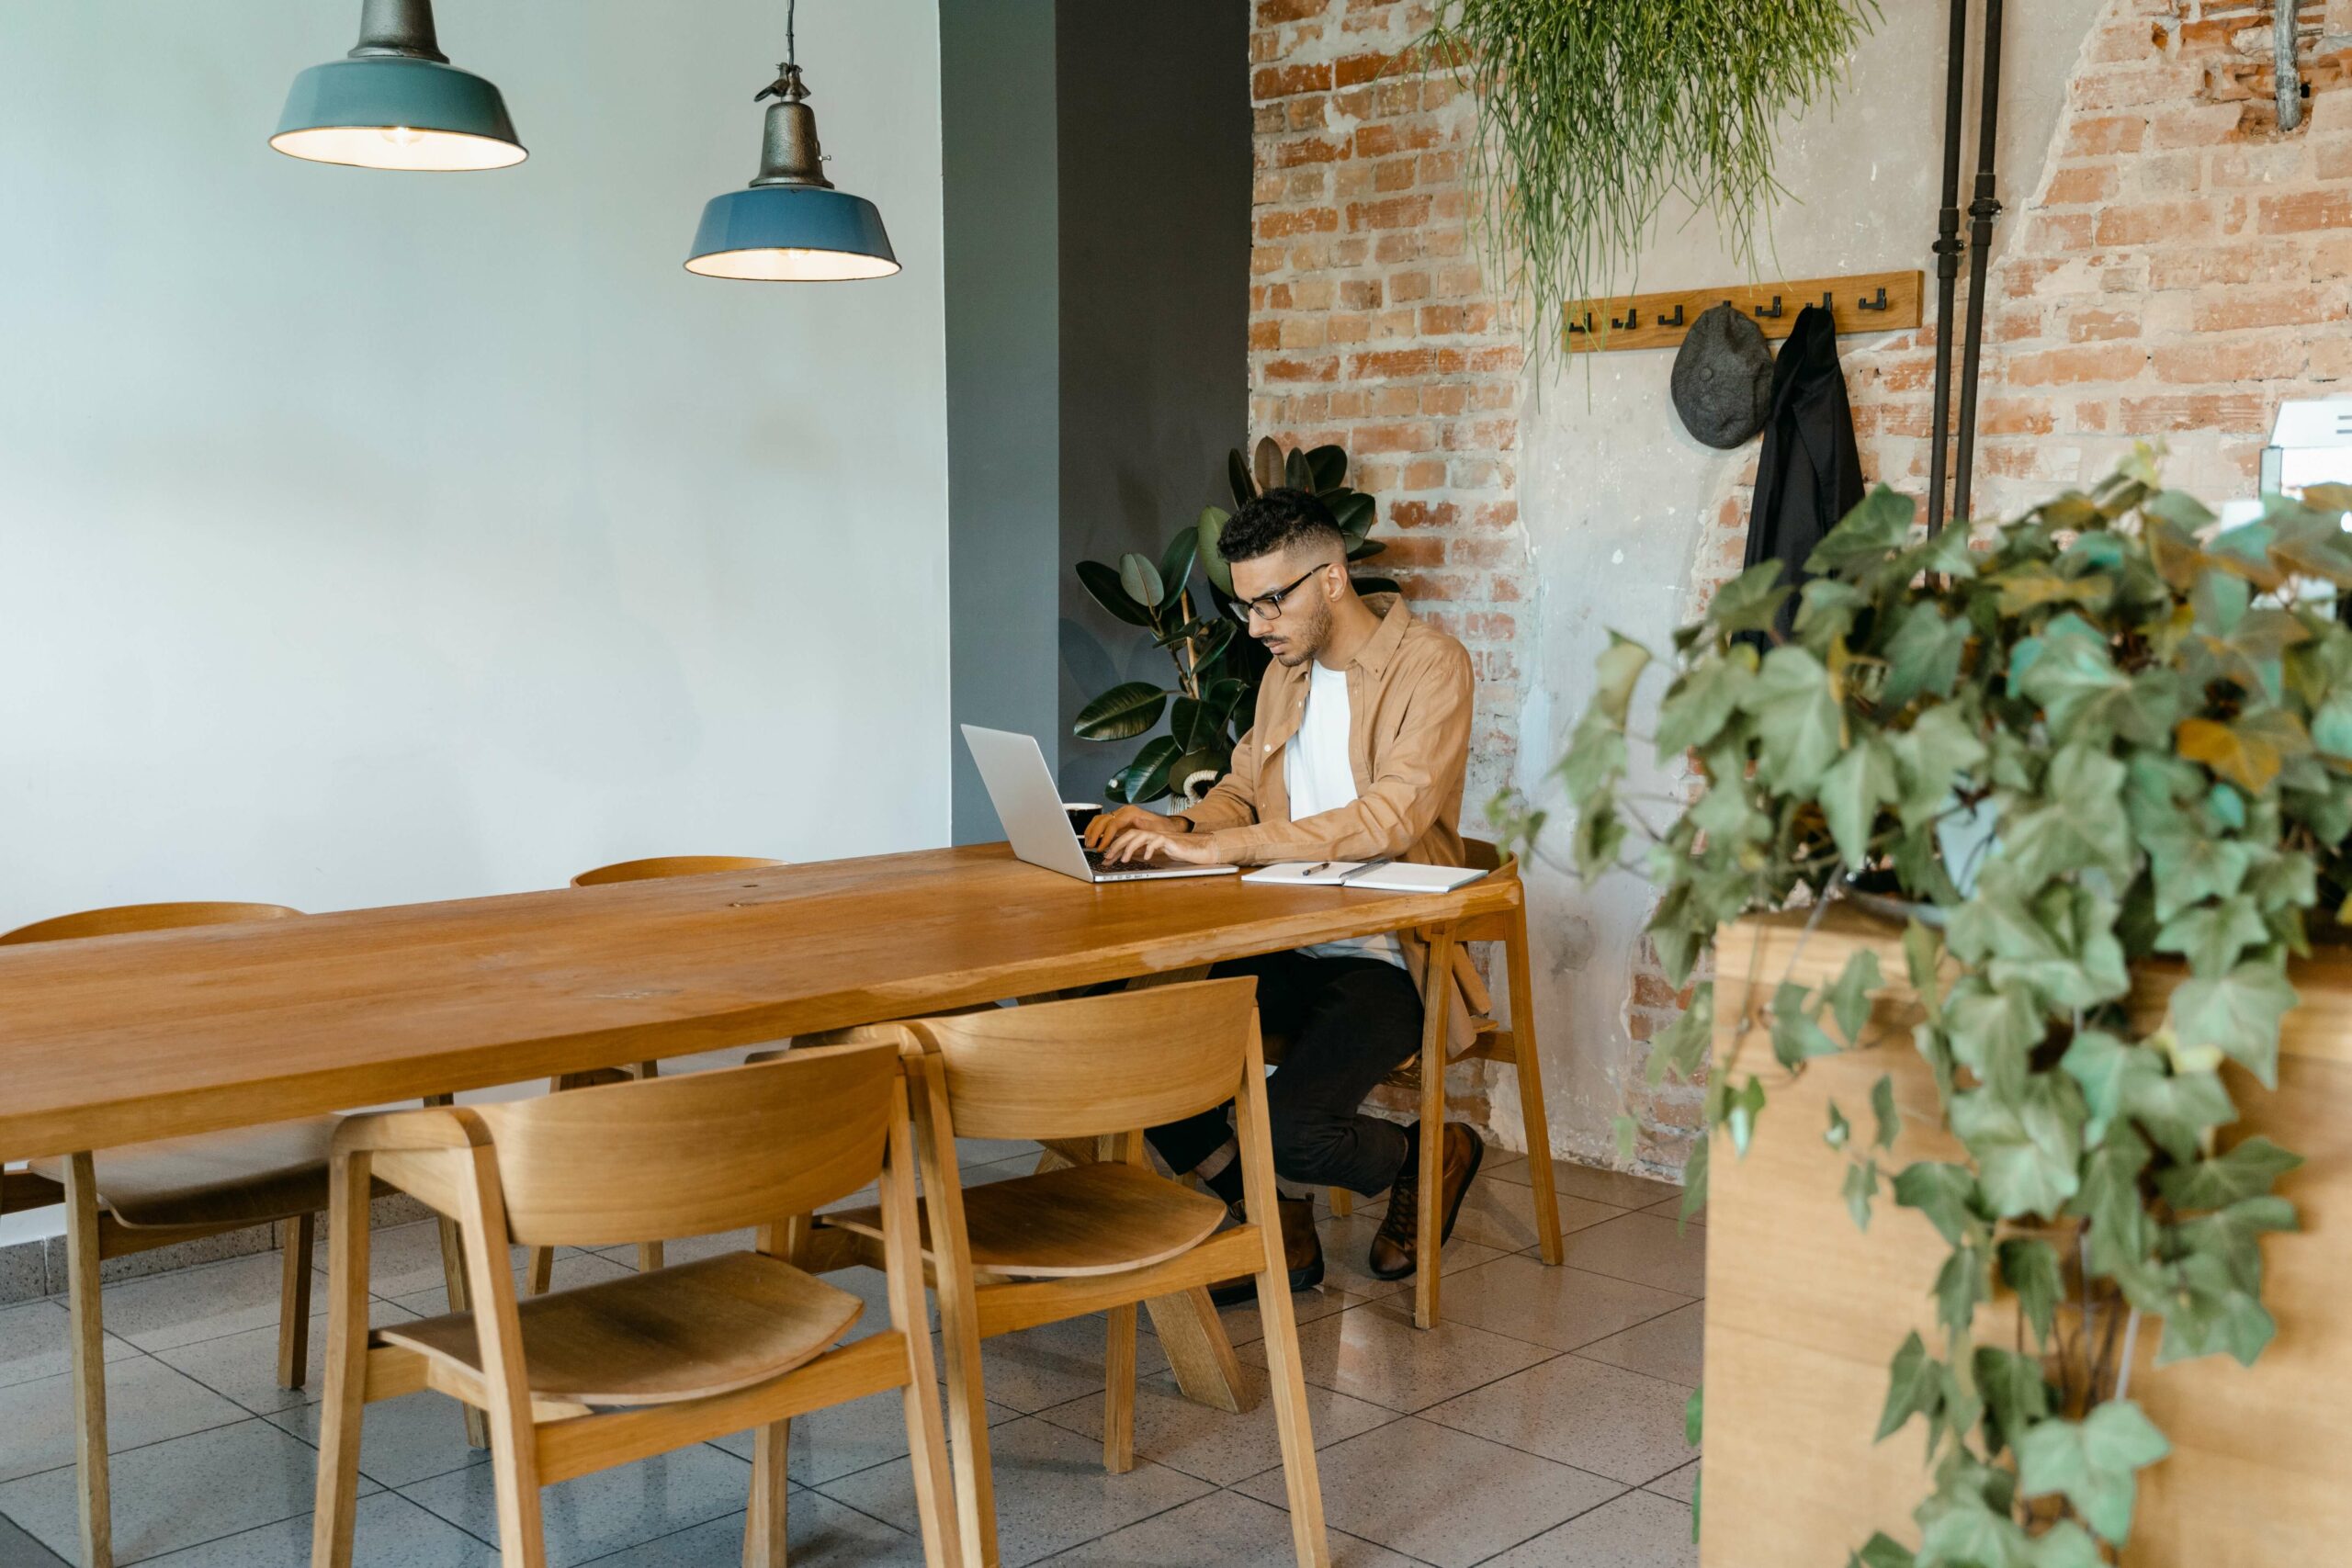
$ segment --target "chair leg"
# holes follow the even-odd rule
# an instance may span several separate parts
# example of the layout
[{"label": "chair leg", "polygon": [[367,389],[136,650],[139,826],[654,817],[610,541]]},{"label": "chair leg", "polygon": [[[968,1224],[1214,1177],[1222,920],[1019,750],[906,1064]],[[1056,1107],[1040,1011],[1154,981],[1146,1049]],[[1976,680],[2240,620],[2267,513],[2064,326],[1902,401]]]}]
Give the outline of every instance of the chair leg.
[{"label": "chair leg", "polygon": [[1136,1392],[1136,1343],[1137,1312],[1135,1303],[1127,1303],[1107,1310],[1103,1461],[1106,1472],[1118,1475],[1132,1470],[1134,1461],[1134,1418]]},{"label": "chair leg", "polygon": [[1547,1265],[1559,1266],[1565,1258],[1540,1061],[1538,1055],[1524,909],[1521,909],[1513,934],[1504,942],[1510,998],[1510,1017],[1524,1138],[1527,1147],[1535,1220],[1542,1259]]},{"label": "chair leg", "polygon": [[[1328,1568],[1331,1562],[1292,1301],[1288,1288],[1287,1263],[1279,1223],[1261,1224],[1264,1268],[1257,1274],[1271,1397],[1275,1411],[1296,1561],[1301,1568]],[[1242,1086],[1237,1099],[1237,1120],[1248,1211],[1254,1214],[1273,1214],[1276,1185],[1272,1157],[1258,1021],[1253,1011],[1250,1022]]]},{"label": "chair leg", "polygon": [[755,1434],[749,1509],[747,1513],[743,1551],[743,1568],[786,1568],[787,1558],[787,1460],[790,1421],[785,1419],[759,1427]]},{"label": "chair leg", "polygon": [[[910,1447],[910,1462],[925,1561],[941,1568],[996,1568],[998,1553],[972,1274],[944,1085],[937,1061],[910,1058],[889,1131],[887,1161],[876,1192],[885,1220],[884,1249],[892,1327],[907,1336],[909,1382],[902,1397]],[[940,1422],[926,1314],[914,1177],[918,1168],[942,1246],[935,1270],[944,1338],[949,1347],[948,1400],[956,1450],[952,1471]]]},{"label": "chair leg", "polygon": [[1421,1084],[1415,1280],[1415,1324],[1423,1330],[1434,1327],[1440,1317],[1441,1247],[1447,1033],[1453,942],[1450,928],[1442,930],[1430,944],[1426,974],[1438,978],[1427,987],[1419,1068]]},{"label": "chair leg", "polygon": [[305,1214],[279,1223],[282,1266],[278,1353],[278,1383],[281,1388],[298,1391],[306,1381],[316,1215]]},{"label": "chair leg", "polygon": [[73,1369],[75,1408],[79,1521],[83,1568],[112,1568],[107,1428],[101,1304],[97,1202],[93,1157],[87,1153],[76,1153],[68,1160],[66,1186],[67,1247]]},{"label": "chair leg", "polygon": [[657,1240],[640,1243],[638,1248],[639,1272],[652,1272],[664,1268],[664,1243]]},{"label": "chair leg", "polygon": [[1351,1215],[1353,1194],[1349,1189],[1338,1187],[1329,1189],[1329,1197],[1331,1212],[1335,1217],[1345,1218]]},{"label": "chair leg", "polygon": [[368,1329],[369,1235],[366,1222],[369,1182],[367,1158],[347,1156],[332,1166],[331,1231],[329,1248],[329,1299],[325,1379],[321,1413],[312,1557],[313,1568],[350,1568],[353,1556],[359,1454],[364,1416]]},{"label": "chair leg", "polygon": [[[438,1232],[445,1275],[445,1286],[448,1308],[453,1313],[469,1310],[470,1297],[458,1227],[454,1220],[445,1217],[438,1220]],[[486,1450],[490,1445],[487,1418],[481,1409],[469,1404],[462,1405],[464,1429],[469,1448]]]},{"label": "chair leg", "polygon": [[545,1247],[532,1247],[527,1251],[527,1280],[525,1292],[532,1296],[544,1295],[551,1287],[553,1249]]}]

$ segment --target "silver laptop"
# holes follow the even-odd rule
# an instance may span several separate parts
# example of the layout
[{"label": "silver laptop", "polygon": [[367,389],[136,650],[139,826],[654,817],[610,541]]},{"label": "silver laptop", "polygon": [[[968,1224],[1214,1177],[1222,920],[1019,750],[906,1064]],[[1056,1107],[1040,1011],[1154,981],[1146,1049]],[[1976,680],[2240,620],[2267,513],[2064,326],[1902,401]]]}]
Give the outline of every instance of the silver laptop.
[{"label": "silver laptop", "polygon": [[1097,883],[1233,874],[1238,868],[1139,862],[1110,866],[1083,846],[1059,798],[1056,783],[1037,741],[1027,734],[999,731],[966,724],[960,727],[1016,856],[1023,862],[1080,879]]}]

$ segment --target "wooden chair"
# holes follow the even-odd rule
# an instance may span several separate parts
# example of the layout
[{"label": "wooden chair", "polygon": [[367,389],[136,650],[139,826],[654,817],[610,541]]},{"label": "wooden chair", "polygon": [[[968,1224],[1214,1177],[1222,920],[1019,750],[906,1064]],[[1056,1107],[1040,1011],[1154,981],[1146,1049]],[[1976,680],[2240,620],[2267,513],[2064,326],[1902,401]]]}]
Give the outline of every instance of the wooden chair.
[{"label": "wooden chair", "polygon": [[[583,872],[571,878],[571,886],[579,887],[710,874],[751,871],[776,867],[786,863],[762,857],[703,855],[655,857],[612,863]],[[648,1060],[636,1065],[635,1070],[615,1067],[559,1076],[548,1082],[550,1093],[659,1077],[659,1062]],[[530,1251],[526,1267],[529,1293],[544,1294],[551,1285],[553,1249],[540,1248]],[[655,1238],[639,1246],[639,1269],[648,1272],[664,1264],[664,1242]]]},{"label": "wooden chair", "polygon": [[[1507,880],[1516,895],[1509,911],[1480,916],[1416,933],[1430,943],[1429,974],[1454,973],[1473,1008],[1473,1038],[1467,1049],[1447,1057],[1447,1064],[1476,1058],[1515,1066],[1541,1257],[1549,1266],[1562,1263],[1564,1253],[1534,1026],[1523,888],[1515,858],[1485,840],[1466,839],[1466,864],[1487,870],[1489,882]],[[1448,999],[1443,987],[1424,1000],[1423,1050],[1385,1081],[1417,1093],[1424,1133],[1442,1126],[1445,1108],[1444,1073],[1422,1073],[1421,1062],[1446,1039]],[[1442,1225],[1441,1167],[1442,1139],[1427,1135],[1420,1140],[1416,1260],[1437,1258]],[[1463,945],[1490,940],[1504,948],[1510,999],[1510,1025],[1493,1018],[1485,989]],[[1415,1274],[1415,1323],[1420,1328],[1433,1327],[1440,1318],[1440,1268],[1417,1264]],[[1329,1192],[1332,1212],[1344,1217],[1352,1211],[1352,1195],[1340,1188]],[[1269,1042],[1269,1056],[1279,1061],[1279,1042]]]},{"label": "wooden chair", "polygon": [[[100,1284],[102,1261],[190,1240],[263,1225],[277,1226],[283,1254],[277,1373],[280,1386],[297,1390],[305,1382],[315,1215],[327,1206],[327,1155],[340,1119],[327,1116],[34,1161],[28,1171],[0,1176],[0,1213],[62,1204],[65,1210],[82,1553],[85,1568],[107,1568],[112,1562],[107,1429]],[[0,934],[0,945],[117,935],[199,926],[297,918],[300,911],[267,904],[195,902],[117,907],[62,916]]]},{"label": "wooden chair", "polygon": [[[890,1050],[852,1046],[796,1052],[787,1061],[552,1095],[519,1103],[403,1111],[351,1119],[333,1145],[330,1327],[312,1562],[319,1568],[350,1568],[364,1404],[428,1387],[487,1414],[502,1559],[511,1568],[542,1566],[541,1486],[745,1429],[757,1431],[743,1561],[748,1568],[780,1568],[786,1560],[788,1423],[793,1416],[888,1389],[901,1390],[926,1561],[960,1565],[924,1312],[905,1076]],[[474,1311],[369,1330],[367,1227],[354,1222],[374,1177],[456,1219],[477,1293]],[[889,1329],[841,1345],[864,1303],[787,1262],[778,1244],[790,1219],[871,1182],[879,1182],[879,1255],[888,1281]],[[505,1264],[508,1244],[596,1246],[759,1225],[758,1247],[519,1301]]]},{"label": "wooden chair", "polygon": [[[1136,1304],[1151,1298],[1194,1291],[1238,1274],[1256,1274],[1265,1308],[1265,1344],[1298,1562],[1328,1566],[1329,1550],[1279,1226],[1247,1224],[1218,1232],[1227,1206],[1151,1170],[1141,1130],[1233,1100],[1250,1213],[1272,1213],[1274,1186],[1253,981],[1230,978],[871,1027],[861,1037],[896,1040],[907,1063],[923,1166],[924,1253],[939,1299],[945,1348],[958,1526],[967,1562],[995,1563],[995,1524],[979,1347],[983,1338],[1102,1311],[1108,1313],[1104,1464],[1114,1473],[1132,1467]],[[954,1142],[958,1134],[980,1138],[1035,1138],[1086,1163],[963,1190]],[[817,1216],[810,1252],[870,1262],[887,1238],[883,1213],[870,1209]]]}]

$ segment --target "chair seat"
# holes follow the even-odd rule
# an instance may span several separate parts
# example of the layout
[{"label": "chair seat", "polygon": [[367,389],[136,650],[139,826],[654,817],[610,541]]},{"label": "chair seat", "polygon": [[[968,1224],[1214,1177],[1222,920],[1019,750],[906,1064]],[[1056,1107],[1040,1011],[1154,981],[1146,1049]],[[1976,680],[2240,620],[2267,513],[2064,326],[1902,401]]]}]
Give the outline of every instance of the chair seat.
[{"label": "chair seat", "polygon": [[[341,1118],[322,1116],[96,1151],[93,1159],[99,1202],[125,1226],[164,1228],[257,1224],[323,1211],[328,1205],[327,1157]],[[62,1157],[33,1161],[34,1172],[62,1184],[68,1161]]]},{"label": "chair seat", "polygon": [[[972,1264],[976,1270],[1001,1275],[1043,1278],[1097,1275],[1144,1267],[1182,1254],[1215,1231],[1227,1216],[1227,1204],[1141,1168],[1123,1163],[1096,1163],[967,1188],[962,1192]],[[879,1238],[878,1209],[870,1207],[820,1215],[823,1224]],[[921,1205],[924,1255],[933,1254],[927,1207]]]},{"label": "chair seat", "polygon": [[[863,1301],[776,1258],[752,1252],[735,1252],[597,1284],[522,1300],[518,1307],[527,1383],[533,1396],[592,1406],[643,1406],[708,1397],[761,1383],[792,1370],[836,1344],[863,1311]],[[373,1334],[377,1341],[414,1350],[479,1376],[481,1370],[479,1338],[471,1312],[390,1325]]]}]

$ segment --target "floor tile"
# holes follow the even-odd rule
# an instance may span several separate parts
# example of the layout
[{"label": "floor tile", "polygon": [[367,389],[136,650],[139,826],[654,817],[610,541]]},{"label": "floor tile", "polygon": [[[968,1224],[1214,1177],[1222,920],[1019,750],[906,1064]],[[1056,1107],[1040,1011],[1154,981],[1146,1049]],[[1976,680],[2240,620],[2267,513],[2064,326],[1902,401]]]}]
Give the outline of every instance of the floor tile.
[{"label": "floor tile", "polygon": [[[1532,1191],[1528,1186],[1486,1179],[1481,1177],[1464,1193],[1453,1237],[1444,1245],[1449,1253],[1467,1241],[1503,1251],[1521,1251],[1538,1244],[1540,1234],[1535,1224]],[[1557,1197],[1561,1230],[1566,1235],[1604,1222],[1626,1212],[1618,1207],[1565,1195]]]},{"label": "floor tile", "polygon": [[1687,1505],[1695,1495],[1701,1471],[1701,1461],[1693,1460],[1688,1464],[1647,1483],[1646,1490],[1674,1498]]},{"label": "floor tile", "polygon": [[[707,1445],[697,1445],[559,1483],[542,1491],[543,1523],[550,1568],[585,1562],[743,1509],[748,1497],[749,1465]],[[496,1540],[495,1482],[489,1467],[479,1466],[402,1488],[401,1495],[478,1538]]]},{"label": "floor tile", "polygon": [[1513,1255],[1487,1263],[1458,1280],[1448,1276],[1441,1302],[1442,1317],[1566,1351],[1600,1340],[1686,1305],[1688,1297],[1573,1268],[1545,1266],[1532,1256]]},{"label": "floor tile", "polygon": [[[1232,1492],[1217,1492],[1048,1559],[1057,1568],[1192,1568],[1202,1563],[1221,1568],[1291,1568],[1296,1562],[1288,1511]],[[1409,1559],[1326,1527],[1335,1568],[1413,1568]]]},{"label": "floor tile", "polygon": [[[361,1499],[354,1514],[354,1568],[497,1568],[498,1555],[492,1547],[392,1493],[381,1493]],[[311,1568],[313,1514],[310,1513],[149,1560],[149,1568]]]},{"label": "floor tile", "polygon": [[[1408,1298],[1369,1303],[1305,1326],[1298,1335],[1306,1382],[1400,1412],[1417,1411],[1548,1359],[1555,1352],[1447,1319],[1427,1332],[1414,1327]],[[1238,1349],[1241,1359],[1264,1367],[1263,1341]]]},{"label": "floor tile", "polygon": [[[1317,1456],[1326,1516],[1332,1528],[1442,1568],[1465,1568],[1607,1500],[1624,1489],[1614,1482],[1417,1418],[1407,1418],[1336,1445]],[[1281,1472],[1272,1470],[1241,1484],[1238,1491],[1279,1505],[1284,1495]]]},{"label": "floor tile", "polygon": [[[1244,1363],[1244,1375],[1261,1397],[1253,1410],[1237,1416],[1185,1398],[1171,1374],[1138,1380],[1135,1417],[1135,1451],[1139,1456],[1219,1485],[1227,1485],[1283,1462],[1272,1404],[1262,1397],[1267,1382],[1263,1368]],[[1309,1384],[1306,1392],[1310,1427],[1317,1447],[1327,1446],[1397,1418],[1394,1411]],[[1103,1425],[1103,1400],[1099,1393],[1045,1410],[1041,1416],[1100,1443]]]},{"label": "floor tile", "polygon": [[[425,1391],[368,1404],[362,1421],[361,1473],[386,1486],[400,1487],[489,1461],[488,1451],[470,1448],[465,1439],[461,1405],[440,1393]],[[271,1423],[316,1447],[320,1439],[321,1406],[313,1403],[270,1416]]]},{"label": "floor tile", "polygon": [[[1679,1201],[1681,1190],[1673,1183],[1583,1164],[1555,1156],[1552,1164],[1555,1193],[1627,1210],[1645,1209],[1663,1201]],[[1491,1167],[1491,1173],[1498,1179],[1524,1187],[1532,1186],[1532,1177],[1529,1162],[1521,1156],[1500,1167]]]},{"label": "floor tile", "polygon": [[[1028,1415],[1091,1393],[1099,1395],[1103,1386],[1107,1325],[1102,1315],[1090,1315],[986,1339],[981,1346],[984,1397]],[[1137,1332],[1136,1368],[1139,1378],[1167,1370],[1168,1361],[1156,1338]],[[935,1363],[942,1378],[945,1376],[945,1358],[934,1335]]]},{"label": "floor tile", "polygon": [[[664,1262],[671,1265],[694,1261],[730,1252],[751,1250],[755,1243],[756,1232],[748,1227],[691,1237],[671,1238],[664,1244]],[[592,1249],[600,1256],[632,1269],[638,1263],[638,1249],[635,1243]]]},{"label": "floor tile", "polygon": [[[109,1285],[102,1292],[101,1313],[106,1329],[146,1351],[164,1349],[256,1328],[275,1328],[278,1316],[282,1272],[281,1254],[272,1251]],[[322,1274],[314,1283],[323,1300]]]},{"label": "floor tile", "polygon": [[1565,1261],[1570,1266],[1694,1297],[1704,1295],[1704,1227],[1692,1227],[1679,1231],[1672,1218],[1636,1212],[1572,1234],[1565,1241]]},{"label": "floor tile", "polygon": [[[1125,1475],[1109,1475],[1102,1470],[1099,1444],[1057,1425],[1032,1417],[1011,1421],[989,1430],[1001,1560],[1005,1568],[1030,1563],[1169,1509],[1211,1490],[1204,1483],[1170,1468],[1141,1461]],[[845,1504],[911,1533],[917,1526],[910,1465],[903,1460],[828,1483],[820,1490]]]},{"label": "floor tile", "polygon": [[1426,1418],[1629,1484],[1643,1484],[1687,1463],[1696,1451],[1685,1440],[1684,1414],[1690,1390],[1641,1374],[1568,1355],[1467,1393],[1424,1412]]},{"label": "floor tile", "polygon": [[[1369,1249],[1380,1224],[1382,1211],[1359,1208],[1348,1218],[1323,1221],[1319,1227],[1325,1251],[1327,1288],[1335,1288],[1359,1300],[1382,1298],[1411,1290],[1411,1276],[1395,1280],[1380,1280],[1369,1272]],[[1514,1249],[1487,1246],[1457,1228],[1454,1237],[1442,1248],[1441,1277],[1487,1262]],[[1533,1235],[1531,1224],[1526,1239],[1517,1247],[1532,1246]]]},{"label": "floor tile", "polygon": [[1587,1358],[1643,1373],[1689,1388],[1696,1388],[1701,1382],[1703,1341],[1702,1306],[1696,1303],[1617,1335],[1583,1347],[1577,1353]]},{"label": "floor tile", "polygon": [[[1680,1220],[1681,1197],[1679,1196],[1645,1209],[1642,1212],[1660,1215],[1669,1219]],[[1702,1204],[1697,1211],[1690,1215],[1686,1224],[1692,1226],[1703,1226],[1706,1223],[1707,1208]]]},{"label": "floor tile", "polygon": [[[43,1300],[0,1308],[0,1388],[71,1371],[71,1316],[62,1302]],[[103,1338],[105,1359],[112,1361],[139,1354],[135,1348],[109,1332]]]},{"label": "floor tile", "polygon": [[1040,1151],[1040,1145],[1033,1140],[1012,1139],[987,1139],[960,1137],[956,1139],[959,1167],[967,1168],[1024,1156],[1034,1163]]},{"label": "floor tile", "polygon": [[[278,1332],[276,1325],[157,1352],[155,1358],[252,1412],[265,1415],[314,1402],[323,1397],[328,1319],[323,1311],[310,1320],[306,1375],[302,1387],[291,1390],[279,1387],[277,1377]],[[390,1303],[370,1300],[370,1326],[412,1320],[418,1314]]]},{"label": "floor tile", "polygon": [[1636,1490],[1619,1497],[1490,1561],[1485,1568],[1558,1568],[1566,1563],[1582,1568],[1697,1568],[1700,1560],[1687,1505]]},{"label": "floor tile", "polygon": [[[316,1451],[262,1419],[250,1417],[237,1425],[152,1444],[115,1455],[111,1470],[113,1539],[117,1561],[127,1563],[296,1517],[312,1508]],[[59,1554],[79,1560],[75,1474],[69,1467],[0,1485],[0,1511]],[[380,1489],[363,1480],[361,1492],[372,1495]]]},{"label": "floor tile", "polygon": [[30,1301],[50,1294],[45,1237],[0,1246],[0,1303],[14,1303]]},{"label": "floor tile", "polygon": [[[108,1448],[115,1452],[234,1423],[249,1416],[246,1410],[171,1368],[143,1356],[107,1365]],[[74,1464],[76,1425],[72,1377],[62,1375],[0,1388],[0,1482]]]},{"label": "floor tile", "polygon": [[[1330,1277],[1328,1269],[1326,1280],[1315,1289],[1292,1293],[1294,1323],[1301,1325],[1397,1292],[1398,1284],[1368,1280],[1377,1287],[1373,1292],[1362,1292]],[[1219,1318],[1229,1342],[1237,1348],[1263,1338],[1263,1325],[1254,1296],[1245,1303],[1219,1309]],[[1148,1312],[1141,1318],[1147,1329],[1151,1324]]]},{"label": "floor tile", "polygon": [[7,1568],[71,1568],[65,1559],[52,1552],[6,1517],[0,1516],[0,1564]]},{"label": "floor tile", "polygon": [[[403,1298],[429,1291],[438,1293],[447,1290],[440,1246],[438,1223],[431,1220],[376,1230],[370,1235],[369,1287],[371,1293],[385,1299]],[[519,1265],[524,1249],[512,1248],[512,1255]],[[446,1311],[446,1302],[432,1312]]]},{"label": "floor tile", "polygon": [[[886,1391],[792,1419],[788,1457],[789,1478],[805,1485],[814,1485],[903,1457],[908,1451],[903,1401],[899,1392]],[[747,1430],[716,1439],[717,1445],[748,1462],[753,1454],[754,1435]],[[991,1426],[1020,1416],[1020,1411],[989,1402],[986,1417]]]},{"label": "floor tile", "polygon": [[[787,1557],[792,1568],[923,1568],[921,1540],[813,1492],[796,1489],[787,1501]],[[740,1560],[745,1517],[739,1513],[666,1536],[597,1561],[594,1568],[729,1568]]]}]

